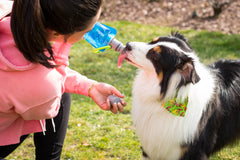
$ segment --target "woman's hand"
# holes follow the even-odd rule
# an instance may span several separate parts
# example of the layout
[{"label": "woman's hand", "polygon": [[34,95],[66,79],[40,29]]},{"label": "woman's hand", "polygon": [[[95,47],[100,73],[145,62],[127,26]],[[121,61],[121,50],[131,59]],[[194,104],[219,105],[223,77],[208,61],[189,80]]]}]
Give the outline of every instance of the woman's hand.
[{"label": "woman's hand", "polygon": [[109,84],[96,82],[89,91],[89,95],[98,106],[104,110],[111,110],[111,112],[115,114],[119,112],[122,112],[127,103],[122,99],[121,98],[121,102],[117,103],[114,103],[111,107],[111,105],[107,97],[110,95],[114,95],[118,97],[122,98],[125,96],[119,92],[116,88],[110,85]]}]

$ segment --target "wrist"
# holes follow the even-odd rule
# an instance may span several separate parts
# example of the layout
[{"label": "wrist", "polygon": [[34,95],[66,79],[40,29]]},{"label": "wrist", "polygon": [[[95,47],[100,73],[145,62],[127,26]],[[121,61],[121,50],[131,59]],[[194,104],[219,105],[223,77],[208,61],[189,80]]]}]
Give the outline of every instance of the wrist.
[{"label": "wrist", "polygon": [[94,87],[95,83],[91,83],[93,84],[89,87],[88,92],[88,97],[91,97],[91,94],[90,96],[91,92],[91,91]]}]

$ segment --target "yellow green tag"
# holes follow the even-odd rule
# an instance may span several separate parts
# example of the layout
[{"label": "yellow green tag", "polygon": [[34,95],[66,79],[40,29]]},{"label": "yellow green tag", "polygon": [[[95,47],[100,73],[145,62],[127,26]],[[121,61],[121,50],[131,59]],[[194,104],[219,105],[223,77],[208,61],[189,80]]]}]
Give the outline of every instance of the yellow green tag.
[{"label": "yellow green tag", "polygon": [[171,99],[164,103],[163,101],[162,106],[166,109],[171,113],[176,116],[179,116],[184,117],[186,113],[188,102],[188,97],[183,100],[184,101],[179,100],[178,101],[176,97],[173,99]]},{"label": "yellow green tag", "polygon": [[107,45],[109,46],[105,46],[97,48],[93,50],[93,53],[99,53],[103,50],[106,50],[107,48],[107,50],[111,48],[111,46]]}]

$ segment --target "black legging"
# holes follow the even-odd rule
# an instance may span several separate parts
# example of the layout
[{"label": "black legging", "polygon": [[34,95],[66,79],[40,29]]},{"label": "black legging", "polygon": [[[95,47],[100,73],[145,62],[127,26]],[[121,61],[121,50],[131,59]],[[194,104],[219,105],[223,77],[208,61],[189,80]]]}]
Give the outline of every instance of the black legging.
[{"label": "black legging", "polygon": [[[66,93],[65,92],[62,96],[61,101],[61,106],[58,114],[54,119],[56,130],[56,132],[53,131],[53,127],[52,124],[51,119],[46,120],[46,134],[44,137],[43,133],[39,132],[40,133],[34,133],[34,138],[35,150],[36,160],[59,160],[61,155],[63,145],[66,133],[68,123],[70,107],[71,105],[71,98],[70,94]],[[21,137],[20,142],[21,143],[10,145],[4,146],[0,146],[0,160],[6,157],[16,149],[28,136],[29,135],[25,135]]]}]

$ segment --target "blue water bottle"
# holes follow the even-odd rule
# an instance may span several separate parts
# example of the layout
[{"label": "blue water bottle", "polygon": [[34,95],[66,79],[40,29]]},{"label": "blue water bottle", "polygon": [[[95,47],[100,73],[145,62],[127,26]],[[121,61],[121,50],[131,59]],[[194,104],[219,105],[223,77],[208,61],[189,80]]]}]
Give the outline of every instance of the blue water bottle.
[{"label": "blue water bottle", "polygon": [[84,39],[94,47],[97,49],[93,50],[97,53],[99,52],[103,52],[104,50],[108,48],[112,48],[116,51],[122,53],[125,46],[115,38],[117,31],[116,29],[103,24],[98,22],[96,22],[96,23],[91,31],[87,32],[84,36]]}]

